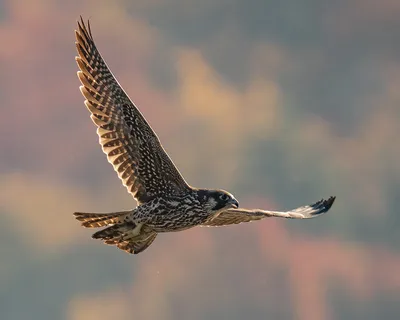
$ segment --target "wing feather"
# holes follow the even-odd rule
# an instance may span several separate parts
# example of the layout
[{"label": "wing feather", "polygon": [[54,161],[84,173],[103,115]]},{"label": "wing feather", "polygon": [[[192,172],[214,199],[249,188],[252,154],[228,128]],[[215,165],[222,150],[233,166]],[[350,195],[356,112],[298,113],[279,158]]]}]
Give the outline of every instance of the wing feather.
[{"label": "wing feather", "polygon": [[85,105],[90,112],[92,120],[98,128],[97,132],[101,146],[109,161],[128,190],[139,203],[146,202],[155,196],[163,193],[178,194],[185,192],[189,187],[163,148],[157,136],[114,77],[96,48],[88,21],[87,27],[81,17],[76,32],[76,44],[78,55],[76,59],[79,69],[77,75],[82,85],[80,89],[82,94],[85,98]]},{"label": "wing feather", "polygon": [[333,204],[335,197],[331,197],[326,200],[323,199],[313,204],[300,207],[286,212],[274,211],[269,211],[258,209],[251,210],[245,209],[229,209],[224,211],[214,218],[203,225],[206,226],[222,226],[234,224],[237,224],[259,220],[269,217],[276,217],[292,219],[306,219],[313,218],[327,212]]}]

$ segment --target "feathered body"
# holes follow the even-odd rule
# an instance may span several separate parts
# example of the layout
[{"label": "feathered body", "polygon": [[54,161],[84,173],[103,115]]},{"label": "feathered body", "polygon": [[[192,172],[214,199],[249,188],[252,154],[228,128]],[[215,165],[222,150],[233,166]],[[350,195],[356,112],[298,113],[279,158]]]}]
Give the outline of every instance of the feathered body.
[{"label": "feathered body", "polygon": [[85,104],[91,114],[91,118],[97,127],[100,145],[128,192],[136,199],[138,206],[134,210],[104,214],[75,212],[75,218],[82,222],[82,226],[90,228],[107,227],[93,234],[93,238],[103,240],[106,244],[115,245],[122,250],[136,254],[146,249],[155,239],[158,233],[180,231],[196,226],[221,226],[262,219],[266,217],[279,217],[299,219],[314,217],[328,211],[334,202],[334,197],[286,212],[274,211],[238,209],[238,201],[229,193],[222,190],[196,189],[188,185],[163,148],[157,136],[135,105],[129,98],[112,74],[96,47],[90,30],[81,19],[76,32],[76,45],[78,53],[76,60],[79,67],[78,76],[82,84],[80,89],[85,99]]},{"label": "feathered body", "polygon": [[[77,220],[82,221],[83,227],[95,227],[110,226],[107,228],[99,231],[93,234],[93,238],[104,240],[105,243],[114,245],[123,242],[141,242],[150,240],[153,241],[157,233],[182,231],[200,225],[205,225],[209,221],[213,220],[219,213],[229,208],[237,208],[238,204],[236,200],[226,192],[221,190],[201,190],[191,189],[188,193],[178,196],[172,196],[157,197],[139,206],[133,210],[108,214],[75,213]],[[137,249],[134,253],[138,253]],[[154,238],[149,236],[154,235]]]}]

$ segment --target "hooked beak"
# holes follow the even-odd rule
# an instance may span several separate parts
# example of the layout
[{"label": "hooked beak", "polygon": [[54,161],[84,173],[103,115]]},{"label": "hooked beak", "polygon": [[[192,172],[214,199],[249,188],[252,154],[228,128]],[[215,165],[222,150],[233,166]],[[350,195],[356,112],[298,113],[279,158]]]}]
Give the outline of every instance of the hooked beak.
[{"label": "hooked beak", "polygon": [[237,209],[239,206],[239,204],[237,200],[236,199],[232,199],[230,202],[230,204],[231,204],[233,208]]}]

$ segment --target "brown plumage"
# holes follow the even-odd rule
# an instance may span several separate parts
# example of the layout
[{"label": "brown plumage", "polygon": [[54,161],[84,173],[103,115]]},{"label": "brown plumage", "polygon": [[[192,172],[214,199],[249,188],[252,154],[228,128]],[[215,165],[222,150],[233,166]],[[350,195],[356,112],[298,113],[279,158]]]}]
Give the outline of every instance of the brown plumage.
[{"label": "brown plumage", "polygon": [[276,211],[269,211],[258,209],[250,210],[238,208],[239,209],[229,209],[223,212],[203,225],[208,226],[224,226],[233,224],[237,224],[259,220],[269,217],[278,217],[290,219],[307,219],[326,212],[329,210],[335,200],[335,197],[331,197],[327,200],[322,199],[314,204],[301,207],[288,211],[284,212]]},{"label": "brown plumage", "polygon": [[220,190],[197,189],[188,185],[163,148],[157,136],[140,112],[121,87],[110,71],[95,45],[89,23],[86,26],[82,17],[75,32],[77,53],[76,61],[79,68],[78,77],[82,85],[80,89],[85,99],[85,104],[91,114],[91,118],[97,127],[100,145],[127,190],[138,201],[138,206],[133,210],[104,214],[75,212],[75,218],[88,228],[107,227],[92,236],[129,253],[140,253],[153,243],[158,233],[184,230],[196,226],[219,226],[259,220],[268,217],[280,217],[298,219],[307,219],[327,212],[335,201],[334,197],[320,201],[312,205],[298,208],[287,212],[238,209],[238,202],[230,193]]},{"label": "brown plumage", "polygon": [[82,222],[82,226],[89,228],[94,228],[101,227],[113,224],[117,224],[123,222],[125,217],[131,213],[131,211],[124,211],[120,212],[105,214],[89,213],[75,212],[74,214],[77,220]]},{"label": "brown plumage", "polygon": [[85,104],[91,113],[91,118],[98,128],[97,132],[102,149],[107,155],[108,160],[113,166],[119,177],[124,185],[132,195],[140,203],[144,202],[161,193],[178,194],[186,192],[189,187],[184,180],[162,147],[158,138],[139,111],[120,86],[109,70],[97,49],[94,43],[89,24],[87,29],[82,19],[76,32],[76,45],[79,56],[75,58],[79,67],[78,76],[82,84],[80,90],[86,99]]}]

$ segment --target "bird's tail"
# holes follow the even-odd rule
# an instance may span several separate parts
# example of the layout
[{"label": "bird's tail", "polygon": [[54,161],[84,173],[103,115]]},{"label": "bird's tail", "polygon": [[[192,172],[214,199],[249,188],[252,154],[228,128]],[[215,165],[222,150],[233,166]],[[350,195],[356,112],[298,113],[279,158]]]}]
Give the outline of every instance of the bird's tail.
[{"label": "bird's tail", "polygon": [[93,234],[91,238],[101,240],[107,244],[116,246],[122,250],[132,254],[137,254],[145,250],[155,239],[157,235],[151,228],[137,224],[130,219],[126,219],[126,217],[132,214],[132,211],[122,211],[124,212],[104,213],[91,213],[75,212],[74,215],[77,220],[81,222],[83,227],[90,228],[94,228],[107,226],[107,228],[98,231]]},{"label": "bird's tail", "polygon": [[[117,246],[120,249],[129,253],[133,254],[137,254],[145,250],[149,246],[150,246],[155,239],[157,235],[154,231],[145,227],[143,228],[134,224],[133,222],[125,222],[125,223],[108,227],[93,234],[91,238],[102,240],[105,244]],[[141,230],[136,231],[138,227]]]},{"label": "bird's tail", "polygon": [[74,215],[77,220],[82,222],[81,226],[88,228],[95,228],[112,225],[119,224],[124,222],[125,217],[132,213],[132,211],[121,211],[123,212],[103,213],[93,213],[75,212]]}]

